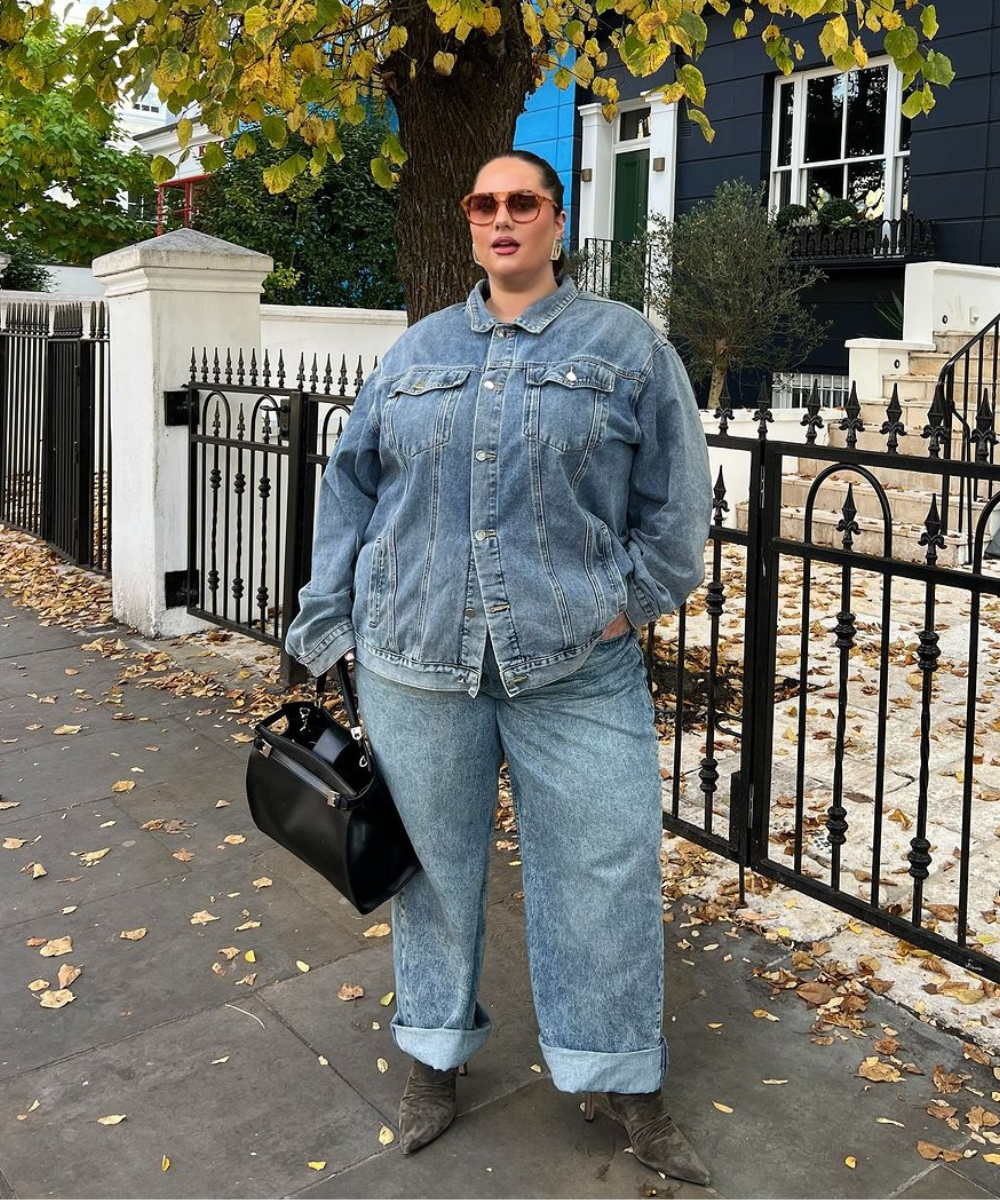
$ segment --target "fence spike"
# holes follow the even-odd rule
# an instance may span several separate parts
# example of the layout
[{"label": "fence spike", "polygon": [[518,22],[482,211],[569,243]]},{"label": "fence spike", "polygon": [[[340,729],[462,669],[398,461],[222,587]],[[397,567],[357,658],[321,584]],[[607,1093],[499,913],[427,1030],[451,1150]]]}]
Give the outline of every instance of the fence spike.
[{"label": "fence spike", "polygon": [[271,374],[268,350],[265,348],[263,356],[262,373],[262,381],[265,388],[270,387],[270,376]]},{"label": "fence spike", "polygon": [[854,450],[857,446],[857,434],[864,431],[865,427],[860,415],[860,404],[857,393],[856,383],[852,381],[848,402],[845,406],[845,415],[840,423],[839,428],[847,433],[846,442],[847,448]]},{"label": "fence spike", "polygon": [[902,410],[898,392],[898,384],[894,383],[891,398],[886,411],[886,419],[880,428],[881,433],[888,436],[887,448],[889,453],[898,454],[898,437],[905,432],[905,427],[901,420]]},{"label": "fence spike", "polygon": [[924,522],[925,530],[921,535],[918,544],[926,548],[926,562],[932,566],[936,564],[938,556],[937,551],[945,546],[945,540],[942,531],[942,523],[939,513],[936,494],[934,495]]},{"label": "fence spike", "polygon": [[818,382],[814,377],[809,397],[805,407],[805,412],[799,423],[806,428],[806,444],[813,445],[816,441],[818,428],[824,423],[820,415],[821,403]]},{"label": "fence spike", "polygon": [[333,372],[331,355],[328,353],[326,360],[326,364],[323,379],[323,391],[325,395],[330,396],[333,385]]},{"label": "fence spike", "polygon": [[296,378],[298,384],[299,390],[305,390],[305,386],[306,376],[304,351],[300,355],[300,361]]},{"label": "fence spike", "polygon": [[364,382],[364,377],[361,354],[359,355],[358,364],[355,379],[355,395],[360,390]]},{"label": "fence spike", "polygon": [[245,365],[242,347],[238,351],[236,375],[238,385],[243,386],[245,379]]},{"label": "fence spike", "polygon": [[192,347],[189,372],[189,379],[192,383],[196,381],[197,375],[197,364],[196,351],[194,347]]},{"label": "fence spike", "polygon": [[995,429],[995,411],[990,402],[989,389],[984,387],[977,411],[975,428],[970,432],[970,440],[976,447],[975,456],[977,462],[984,463],[991,459],[990,450],[996,443],[997,439]]},{"label": "fence spike", "polygon": [[224,376],[226,385],[231,385],[232,381],[233,373],[231,349],[227,347]]},{"label": "fence spike", "polygon": [[729,423],[734,417],[728,386],[728,378],[724,377],[719,399],[719,404],[715,414],[715,419],[719,421],[719,436],[727,436],[729,431]]},{"label": "fence spike", "polygon": [[278,362],[276,376],[277,383],[279,388],[283,388],[285,384],[286,374],[283,356],[283,350],[279,349]]},{"label": "fence spike", "polygon": [[773,423],[774,418],[770,406],[770,397],[766,383],[762,382],[758,396],[757,405],[753,417],[758,426],[758,438],[762,441],[767,439],[767,423]]},{"label": "fence spike", "polygon": [[220,381],[221,371],[218,346],[214,349],[213,362],[213,382],[217,385]]},{"label": "fence spike", "polygon": [[724,515],[730,511],[730,507],[726,498],[726,487],[721,464],[713,491],[713,516],[714,524],[721,527],[724,521]]},{"label": "fence spike", "polygon": [[310,389],[310,393],[316,393],[318,389],[319,376],[318,369],[318,355],[314,353],[309,377]]},{"label": "fence spike", "polygon": [[207,383],[209,370],[207,354],[207,347],[203,347],[202,361],[201,368],[201,382]]},{"label": "fence spike", "polygon": [[945,420],[946,404],[943,384],[939,381],[935,386],[933,398],[928,414],[928,419],[921,436],[928,439],[928,452],[930,457],[939,458],[945,435]]},{"label": "fence spike", "polygon": [[853,549],[854,537],[860,534],[860,527],[856,520],[858,510],[854,501],[853,482],[848,487],[847,493],[842,508],[842,519],[838,522],[837,531],[843,533],[843,548],[848,551]]},{"label": "fence spike", "polygon": [[348,379],[346,364],[346,358],[345,354],[342,358],[341,367],[338,382],[338,395],[345,398]]}]

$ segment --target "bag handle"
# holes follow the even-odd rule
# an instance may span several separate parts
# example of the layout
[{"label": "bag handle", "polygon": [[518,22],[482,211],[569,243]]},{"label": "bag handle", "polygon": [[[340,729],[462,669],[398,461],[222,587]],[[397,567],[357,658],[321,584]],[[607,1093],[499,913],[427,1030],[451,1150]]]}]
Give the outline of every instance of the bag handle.
[{"label": "bag handle", "polygon": [[[370,760],[371,752],[361,724],[356,701],[345,657],[341,655],[336,664],[337,680],[343,699],[352,737],[365,748]],[[324,672],[316,678],[316,703],[321,705],[328,672]]]}]

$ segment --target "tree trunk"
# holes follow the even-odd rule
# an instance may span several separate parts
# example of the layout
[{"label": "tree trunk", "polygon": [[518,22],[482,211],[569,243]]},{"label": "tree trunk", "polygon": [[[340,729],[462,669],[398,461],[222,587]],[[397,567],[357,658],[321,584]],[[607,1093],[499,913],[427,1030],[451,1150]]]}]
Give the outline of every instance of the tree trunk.
[{"label": "tree trunk", "polygon": [[[401,140],[409,156],[400,169],[398,221],[398,268],[406,299],[409,322],[464,299],[483,271],[472,261],[469,228],[457,202],[472,188],[478,168],[488,159],[512,149],[516,121],[524,106],[526,94],[534,90],[536,74],[531,43],[523,27],[518,0],[501,0],[502,25],[492,38],[474,30],[463,45],[437,29],[430,8],[396,0],[397,20],[408,28],[406,48],[385,65],[396,72],[385,79],[399,118]],[[435,73],[432,60],[438,49],[458,55],[451,76]],[[417,62],[417,73],[409,79],[409,62]]]},{"label": "tree trunk", "polygon": [[714,410],[718,408],[726,378],[729,364],[728,360],[721,363],[717,361],[713,366],[708,399],[707,404],[709,409]]}]

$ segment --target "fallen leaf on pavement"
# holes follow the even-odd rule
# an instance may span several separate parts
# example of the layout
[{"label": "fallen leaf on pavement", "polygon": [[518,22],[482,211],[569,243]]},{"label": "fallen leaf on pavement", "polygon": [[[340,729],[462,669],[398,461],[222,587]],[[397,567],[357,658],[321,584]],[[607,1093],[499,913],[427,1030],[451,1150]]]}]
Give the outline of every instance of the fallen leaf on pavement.
[{"label": "fallen leaf on pavement", "polygon": [[948,1150],[926,1141],[918,1140],[915,1147],[922,1158],[929,1161],[939,1160],[946,1162],[957,1162],[963,1158],[962,1152]]},{"label": "fallen leaf on pavement", "polygon": [[239,834],[231,834],[225,836],[223,839],[224,842],[231,845],[236,845],[244,843],[246,840],[246,836]]},{"label": "fallen leaf on pavement", "polygon": [[81,862],[88,866],[100,860],[110,851],[110,847],[106,847],[101,849],[84,853],[79,856]]},{"label": "fallen leaf on pavement", "polygon": [[97,1119],[97,1122],[103,1125],[115,1125],[119,1124],[126,1119],[126,1114],[112,1114]]},{"label": "fallen leaf on pavement", "polygon": [[386,923],[379,923],[366,929],[362,935],[366,938],[386,937],[390,932],[390,926]]},{"label": "fallen leaf on pavement", "polygon": [[379,1057],[376,1063],[378,1071],[384,1074],[388,1069],[389,1065],[386,1059]]},{"label": "fallen leaf on pavement", "polygon": [[263,876],[252,881],[253,886],[258,889],[266,887],[272,886],[273,881],[270,877]]},{"label": "fallen leaf on pavement", "polygon": [[314,1161],[307,1162],[308,1167],[318,1171],[325,1169],[327,1164],[325,1160],[318,1160]]},{"label": "fallen leaf on pavement", "polygon": [[380,998],[379,1005],[386,1007],[391,1004],[394,997],[394,992],[390,991]]},{"label": "fallen leaf on pavement", "polygon": [[40,979],[35,979],[27,985],[29,990],[33,992],[42,990],[49,987],[50,985],[49,981]]},{"label": "fallen leaf on pavement", "polygon": [[75,998],[74,994],[69,989],[60,989],[43,991],[39,997],[40,1006],[45,1008],[58,1009],[73,1001]]},{"label": "fallen leaf on pavement", "polygon": [[60,989],[67,988],[79,977],[83,969],[69,963],[62,963],[59,968],[57,976]]},{"label": "fallen leaf on pavement", "polygon": [[11,836],[4,838],[2,845],[4,849],[18,849],[22,847],[26,844],[26,839]]},{"label": "fallen leaf on pavement", "polygon": [[359,998],[364,995],[364,989],[359,985],[346,983],[342,985],[337,994],[339,999],[347,1001]]},{"label": "fallen leaf on pavement", "polygon": [[393,1131],[388,1127],[384,1125],[381,1128],[379,1135],[379,1141],[383,1146],[391,1144],[395,1139]]},{"label": "fallen leaf on pavement", "polygon": [[759,1019],[765,1019],[769,1021],[776,1022],[780,1020],[780,1018],[763,1009],[758,1009],[753,1011],[753,1016]]},{"label": "fallen leaf on pavement", "polygon": [[128,930],[121,930],[118,938],[133,941],[137,941],[141,939],[147,934],[147,927],[139,927],[139,928]]},{"label": "fallen leaf on pavement", "polygon": [[40,955],[47,957],[54,957],[72,952],[72,940],[70,936],[66,936],[54,939],[50,939],[44,942],[39,951]]},{"label": "fallen leaf on pavement", "polygon": [[874,1082],[898,1082],[901,1078],[899,1070],[891,1064],[880,1061],[877,1056],[869,1056],[858,1066],[857,1075]]},{"label": "fallen leaf on pavement", "polygon": [[220,919],[206,910],[201,910],[193,914],[190,919],[190,923],[204,925],[212,921]]},{"label": "fallen leaf on pavement", "polygon": [[128,792],[134,789],[136,785],[135,780],[120,780],[112,784],[112,791],[115,793]]},{"label": "fallen leaf on pavement", "polygon": [[719,1111],[728,1114],[733,1112],[732,1108],[719,1102],[713,1101],[713,1107]]},{"label": "fallen leaf on pavement", "polygon": [[845,1165],[850,1169],[856,1169],[857,1163],[855,1156],[849,1156],[845,1158]]},{"label": "fallen leaf on pavement", "polygon": [[310,971],[310,965],[301,960],[296,960],[296,965],[299,970],[304,973]]}]

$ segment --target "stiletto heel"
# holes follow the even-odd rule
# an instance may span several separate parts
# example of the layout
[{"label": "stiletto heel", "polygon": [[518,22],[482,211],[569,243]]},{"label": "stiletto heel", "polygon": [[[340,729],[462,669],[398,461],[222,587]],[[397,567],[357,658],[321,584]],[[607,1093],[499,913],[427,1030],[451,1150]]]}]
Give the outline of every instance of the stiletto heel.
[{"label": "stiletto heel", "polygon": [[458,1074],[465,1077],[468,1073],[468,1062],[461,1064],[458,1069]]},{"label": "stiletto heel", "polygon": [[595,1102],[595,1092],[586,1092],[584,1102],[584,1119],[589,1122],[594,1120],[596,1115]]}]

